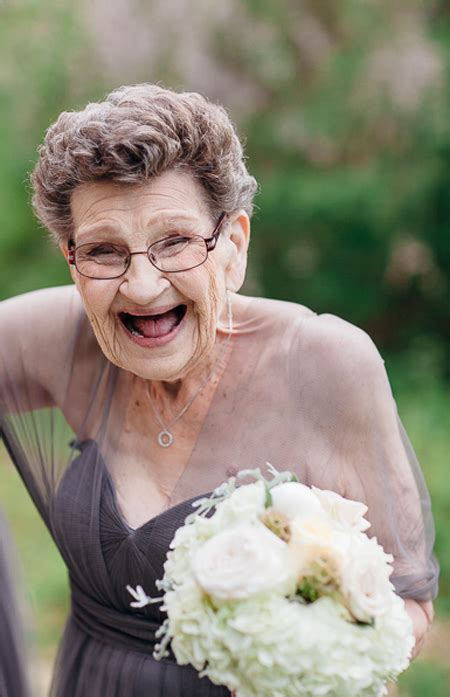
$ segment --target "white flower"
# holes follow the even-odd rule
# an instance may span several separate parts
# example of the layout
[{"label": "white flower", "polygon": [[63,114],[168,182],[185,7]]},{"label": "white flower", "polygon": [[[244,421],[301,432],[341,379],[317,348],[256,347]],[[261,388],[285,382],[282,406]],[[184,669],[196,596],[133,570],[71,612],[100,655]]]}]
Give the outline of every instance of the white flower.
[{"label": "white flower", "polygon": [[298,482],[286,482],[271,488],[272,504],[273,508],[278,510],[285,514],[290,520],[295,519],[308,518],[319,515],[323,516],[324,511],[316,495],[312,492],[310,488]]},{"label": "white flower", "polygon": [[305,518],[296,518],[292,521],[291,528],[292,540],[298,544],[325,545],[330,546],[337,543],[337,532],[328,518],[322,513],[322,515]]},{"label": "white flower", "polygon": [[354,537],[352,544],[352,552],[346,562],[343,574],[341,589],[347,600],[349,610],[356,619],[365,622],[369,622],[388,611],[392,603],[393,593],[393,587],[389,580],[389,576],[392,570],[387,561],[391,559],[390,555],[385,555],[382,549],[374,540],[364,539],[358,535]]},{"label": "white flower", "polygon": [[194,556],[192,565],[194,577],[206,593],[219,600],[236,600],[250,597],[261,592],[276,592],[284,594],[292,591],[294,587],[294,576],[289,557],[287,545],[261,523],[257,522],[253,524],[242,524],[219,533],[203,544]]},{"label": "white flower", "polygon": [[333,571],[332,575],[335,582],[339,584],[343,562],[343,556],[346,552],[346,541],[333,526],[330,520],[324,514],[306,519],[293,519],[291,526],[291,538],[289,542],[289,549],[292,561],[298,577],[314,574],[314,569],[318,563],[320,567],[326,567]]},{"label": "white flower", "polygon": [[226,499],[218,505],[214,514],[210,519],[216,531],[240,523],[256,520],[265,510],[265,500],[266,494],[263,482],[259,481],[254,483],[240,486]]},{"label": "white flower", "polygon": [[368,509],[365,504],[345,498],[335,492],[328,490],[323,490],[316,487],[312,486],[312,491],[319,501],[325,511],[336,521],[343,525],[362,532],[366,530],[370,527],[370,523],[363,517]]},{"label": "white flower", "polygon": [[259,481],[251,484],[243,485],[239,486],[221,506],[231,508],[237,513],[241,514],[250,513],[254,516],[255,512],[264,508],[265,496],[265,490],[263,482]]}]

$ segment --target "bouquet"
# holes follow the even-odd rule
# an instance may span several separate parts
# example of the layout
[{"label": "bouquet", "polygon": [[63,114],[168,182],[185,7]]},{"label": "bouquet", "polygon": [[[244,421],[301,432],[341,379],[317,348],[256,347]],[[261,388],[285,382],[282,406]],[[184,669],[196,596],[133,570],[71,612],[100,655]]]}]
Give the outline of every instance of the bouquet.
[{"label": "bouquet", "polygon": [[162,601],[167,618],[159,631],[155,658],[166,656],[169,643],[179,664],[191,664],[214,683],[226,686],[239,697],[366,697],[386,694],[385,681],[396,678],[407,666],[414,643],[411,622],[390,580],[393,557],[364,532],[371,526],[364,516],[368,509],[364,504],[346,499],[333,492],[303,485],[289,472],[278,472],[268,464],[270,477],[265,478],[259,469],[240,472],[237,478],[252,477],[252,483],[237,485],[236,478],[231,478],[208,497],[195,502],[197,509],[176,532],[164,568],[164,577],[157,585],[164,593],[161,599],[148,598],[141,586],[128,589],[135,599],[131,606],[142,607],[151,602]]}]

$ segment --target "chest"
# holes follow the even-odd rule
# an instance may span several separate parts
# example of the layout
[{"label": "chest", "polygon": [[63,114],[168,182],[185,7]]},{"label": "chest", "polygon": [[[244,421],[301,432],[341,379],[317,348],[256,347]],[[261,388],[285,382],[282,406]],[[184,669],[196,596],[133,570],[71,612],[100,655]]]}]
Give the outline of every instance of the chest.
[{"label": "chest", "polygon": [[134,436],[130,433],[130,438],[124,438],[121,447],[116,450],[108,465],[115,490],[117,503],[122,516],[130,527],[137,528],[170,506],[172,495],[188,463],[193,446],[189,438],[183,439],[179,436],[169,448],[161,448],[154,434],[145,439],[141,436]]},{"label": "chest", "polygon": [[194,451],[201,437],[203,426],[217,385],[213,381],[181,417],[176,419],[178,411],[174,410],[175,417],[170,413],[161,418],[142,395],[136,393],[128,400],[119,425],[114,428],[108,442],[113,444],[106,459],[116,494],[117,504],[122,515],[129,526],[136,528],[172,505],[174,493],[190,462]]}]

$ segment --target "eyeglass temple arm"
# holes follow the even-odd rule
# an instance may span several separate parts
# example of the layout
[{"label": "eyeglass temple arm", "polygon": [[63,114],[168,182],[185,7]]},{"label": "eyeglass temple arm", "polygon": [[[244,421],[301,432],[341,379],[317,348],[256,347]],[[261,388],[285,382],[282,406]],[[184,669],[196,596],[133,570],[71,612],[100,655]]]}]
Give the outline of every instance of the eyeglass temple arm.
[{"label": "eyeglass temple arm", "polygon": [[67,262],[71,265],[75,265],[75,245],[73,240],[69,238],[68,245],[68,251]]},{"label": "eyeglass temple arm", "polygon": [[211,237],[205,240],[208,252],[213,251],[216,245],[218,237],[221,231],[222,224],[226,214],[225,212],[222,212],[212,233]]}]

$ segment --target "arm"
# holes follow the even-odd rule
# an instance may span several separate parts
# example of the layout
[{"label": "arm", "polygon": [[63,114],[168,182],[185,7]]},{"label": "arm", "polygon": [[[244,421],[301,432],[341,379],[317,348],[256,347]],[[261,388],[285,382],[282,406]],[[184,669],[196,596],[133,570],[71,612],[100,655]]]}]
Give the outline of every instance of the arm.
[{"label": "arm", "polygon": [[50,288],[25,294],[0,302],[0,412],[25,412],[42,407],[53,406],[61,392],[67,376],[65,368],[68,364],[68,349],[71,345],[70,338],[73,334],[80,302],[73,285],[59,288]]},{"label": "arm", "polygon": [[416,641],[412,656],[412,660],[417,657],[423,647],[427,633],[434,618],[434,609],[431,601],[419,602],[412,599],[405,599],[405,608],[412,621],[414,634]]},{"label": "arm", "polygon": [[[366,471],[362,488],[369,507],[368,516],[373,526],[369,533],[375,534],[386,549],[394,555],[394,571],[392,579],[398,593],[405,599],[405,608],[412,621],[416,643],[412,655],[412,660],[419,654],[434,616],[432,597],[435,592],[432,578],[437,572],[430,556],[434,535],[429,498],[419,465],[399,419],[382,359],[371,340],[363,334],[357,338],[356,344],[359,355],[354,357],[354,369],[359,377],[358,389],[354,390],[348,386],[352,411],[352,440],[356,445],[357,467],[363,467]],[[354,482],[349,482],[348,486],[354,486]]]},{"label": "arm", "polygon": [[306,371],[310,380],[317,384],[314,398],[308,402],[316,411],[309,410],[317,424],[321,447],[326,453],[322,456],[327,485],[347,497],[364,502],[368,507],[367,517],[371,524],[367,534],[374,536],[394,558],[394,571],[391,578],[397,592],[406,602],[406,608],[413,622],[416,639],[415,656],[419,652],[427,629],[433,618],[432,600],[436,596],[438,567],[432,552],[434,540],[434,529],[429,496],[419,465],[399,418],[382,359],[372,341],[365,333],[340,319],[326,314],[313,319],[315,332],[313,349],[307,353],[315,356],[314,371]]},{"label": "arm", "polygon": [[76,340],[80,316],[80,302],[73,286],[41,290],[15,297],[0,303],[0,436],[4,441],[11,458],[46,523],[47,507],[68,457],[68,444],[72,436],[65,411],[73,402],[70,385],[79,383],[79,372],[74,370],[74,357],[77,351]]}]

